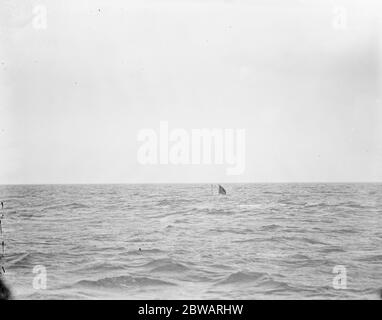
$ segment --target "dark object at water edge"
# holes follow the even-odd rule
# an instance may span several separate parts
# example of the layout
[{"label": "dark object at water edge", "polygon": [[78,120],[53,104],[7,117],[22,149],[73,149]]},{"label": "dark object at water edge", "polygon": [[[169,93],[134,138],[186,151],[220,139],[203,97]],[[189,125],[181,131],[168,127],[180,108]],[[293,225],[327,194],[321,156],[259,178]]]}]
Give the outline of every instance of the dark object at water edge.
[{"label": "dark object at water edge", "polygon": [[0,300],[8,300],[12,299],[12,295],[10,289],[9,289],[1,278],[0,276]]}]

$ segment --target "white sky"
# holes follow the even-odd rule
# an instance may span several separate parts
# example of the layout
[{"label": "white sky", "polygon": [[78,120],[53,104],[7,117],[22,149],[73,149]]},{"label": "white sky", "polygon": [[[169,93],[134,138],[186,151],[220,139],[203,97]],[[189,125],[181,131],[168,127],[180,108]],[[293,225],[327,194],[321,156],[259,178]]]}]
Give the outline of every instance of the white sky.
[{"label": "white sky", "polygon": [[[382,181],[382,136],[381,57],[382,23],[378,1],[218,1],[117,1],[51,0],[45,2],[47,11],[47,29],[35,29],[29,19],[34,6],[44,2],[27,0],[14,1],[0,0],[0,184],[17,183],[110,183],[161,182],[223,182]],[[247,133],[246,170],[242,176],[226,176],[225,165],[143,166],[137,163],[137,132],[143,128],[159,129],[159,120],[167,120],[171,128],[245,128]],[[333,25],[338,6],[346,9],[347,25],[346,29],[335,29]]]}]

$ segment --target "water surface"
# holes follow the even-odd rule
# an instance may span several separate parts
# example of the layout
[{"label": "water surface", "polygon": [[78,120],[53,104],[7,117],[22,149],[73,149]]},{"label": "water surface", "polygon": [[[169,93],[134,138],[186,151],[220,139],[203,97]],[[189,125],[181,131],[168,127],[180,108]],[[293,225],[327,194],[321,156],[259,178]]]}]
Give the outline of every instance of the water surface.
[{"label": "water surface", "polygon": [[[382,282],[382,184],[226,184],[227,196],[212,195],[210,185],[156,185],[20,185],[0,187],[0,197],[5,203],[3,226],[6,245],[4,264],[6,271],[5,277],[17,299],[236,299],[377,299]],[[333,289],[333,268],[338,265],[346,266],[347,290]],[[35,290],[32,285],[37,266],[45,266],[47,273],[47,290]]]}]

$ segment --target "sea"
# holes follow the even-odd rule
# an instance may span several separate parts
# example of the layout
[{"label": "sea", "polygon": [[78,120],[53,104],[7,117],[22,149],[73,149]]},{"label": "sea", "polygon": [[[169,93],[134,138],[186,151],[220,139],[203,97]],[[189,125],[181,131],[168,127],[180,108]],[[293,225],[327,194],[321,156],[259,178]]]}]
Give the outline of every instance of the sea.
[{"label": "sea", "polygon": [[228,194],[219,196],[217,185],[203,184],[8,185],[0,185],[0,197],[4,204],[2,226],[5,248],[1,263],[5,271],[2,277],[11,289],[15,299],[379,299],[382,286],[382,184],[364,183],[281,183],[259,184],[223,184]]}]

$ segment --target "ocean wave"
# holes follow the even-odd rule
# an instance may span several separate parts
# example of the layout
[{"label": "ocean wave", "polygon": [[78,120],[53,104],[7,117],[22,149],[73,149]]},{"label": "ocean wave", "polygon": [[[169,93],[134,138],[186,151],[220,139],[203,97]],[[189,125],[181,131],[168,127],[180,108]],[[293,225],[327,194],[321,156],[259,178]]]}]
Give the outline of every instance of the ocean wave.
[{"label": "ocean wave", "polygon": [[318,203],[306,203],[305,202],[304,207],[309,208],[322,208],[329,207],[329,204],[325,202],[320,202]]},{"label": "ocean wave", "polygon": [[349,228],[345,229],[339,229],[334,231],[337,232],[340,234],[349,234],[358,233],[358,230],[354,228],[350,229]]},{"label": "ocean wave", "polygon": [[266,225],[261,227],[260,230],[263,231],[272,231],[277,229],[281,227],[280,225],[272,224],[270,225]]},{"label": "ocean wave", "polygon": [[373,208],[376,206],[365,205],[367,204],[361,204],[357,202],[353,201],[347,201],[349,202],[341,203],[341,205],[351,208],[360,209],[366,209]]},{"label": "ocean wave", "polygon": [[23,253],[15,253],[8,255],[6,254],[4,257],[5,265],[6,269],[7,267],[16,268],[21,268],[30,267],[31,253],[27,253],[25,252]]},{"label": "ocean wave", "polygon": [[257,204],[239,204],[238,206],[239,208],[250,209],[254,208],[258,209],[260,208],[264,208],[264,204],[260,203],[255,203]]},{"label": "ocean wave", "polygon": [[272,241],[272,239],[260,238],[252,238],[248,239],[244,239],[236,240],[232,240],[233,243],[249,243],[256,242],[254,243],[263,242]]},{"label": "ocean wave", "polygon": [[108,277],[103,278],[96,280],[81,280],[74,284],[76,286],[94,287],[101,288],[119,288],[131,286],[173,286],[177,285],[169,281],[165,281],[148,277],[141,277],[137,276],[123,275],[124,276]]},{"label": "ocean wave", "polygon": [[287,257],[291,259],[294,260],[310,260],[311,258],[303,254],[294,254]]},{"label": "ocean wave", "polygon": [[183,264],[178,262],[176,262],[171,259],[167,258],[162,258],[164,259],[156,259],[145,264],[140,267],[150,269],[151,272],[184,272],[188,270],[189,270],[189,268]]},{"label": "ocean wave", "polygon": [[309,208],[326,208],[341,207],[345,207],[358,209],[362,209],[375,208],[372,206],[366,205],[353,201],[349,201],[345,202],[341,201],[342,202],[329,203],[331,202],[323,202],[309,203],[305,203],[304,207]]},{"label": "ocean wave", "polygon": [[319,240],[305,237],[304,237],[299,240],[306,242],[308,242],[306,243],[317,245],[315,244],[320,245],[328,245],[328,244]]},{"label": "ocean wave", "polygon": [[83,209],[90,208],[90,206],[80,203],[74,202],[73,203],[69,203],[57,205],[47,206],[43,208],[44,211],[51,210],[68,209]]},{"label": "ocean wave", "polygon": [[141,253],[154,254],[158,254],[166,252],[164,251],[159,249],[153,248],[155,249],[141,249],[141,251],[137,251]]},{"label": "ocean wave", "polygon": [[158,206],[169,206],[174,204],[174,201],[169,199],[162,199],[164,200],[160,200],[155,204]]},{"label": "ocean wave", "polygon": [[232,210],[220,209],[215,209],[211,208],[206,211],[207,214],[216,215],[232,215],[233,213],[233,211]]},{"label": "ocean wave", "polygon": [[254,281],[256,284],[256,288],[260,289],[263,293],[268,294],[274,294],[279,292],[292,291],[296,290],[286,282],[277,280],[267,273],[263,272],[246,272],[240,271],[231,274],[223,280],[219,281],[216,285],[237,285],[244,284],[253,285]]},{"label": "ocean wave", "polygon": [[266,294],[274,294],[287,291],[296,292],[296,288],[295,288],[291,286],[287,283],[282,281],[278,281],[273,279],[266,279],[266,280],[260,283],[259,286]]},{"label": "ocean wave", "polygon": [[322,266],[326,266],[335,265],[336,263],[335,261],[327,259],[316,259],[307,257],[306,259],[302,256],[298,258],[297,257],[293,258],[293,256],[288,256],[291,258],[285,260],[280,263],[283,265],[293,267],[306,268]]},{"label": "ocean wave", "polygon": [[280,242],[289,242],[298,241],[310,244],[317,245],[328,245],[328,244],[319,240],[306,237],[292,236],[275,236],[268,240]]},{"label": "ocean wave", "polygon": [[327,253],[335,253],[344,252],[346,251],[341,248],[337,247],[332,247],[326,248],[326,247],[322,249],[320,249],[320,252]]},{"label": "ocean wave", "polygon": [[85,263],[81,264],[81,266],[73,270],[76,272],[81,272],[85,271],[94,272],[100,271],[102,272],[115,270],[120,269],[123,265],[120,261],[119,263],[104,261],[100,261],[102,262],[97,262]]},{"label": "ocean wave", "polygon": [[211,232],[222,233],[229,233],[242,235],[245,234],[253,234],[255,231],[253,229],[245,228],[234,228],[230,229],[218,228],[213,228],[215,229],[210,229]]},{"label": "ocean wave", "polygon": [[133,250],[124,250],[118,253],[118,254],[120,257],[129,256],[150,255],[157,255],[164,254],[165,252],[165,251],[158,249],[147,249],[141,248],[141,250],[140,251],[138,247],[137,249]]},{"label": "ocean wave", "polygon": [[[5,215],[3,216],[7,216],[9,214],[14,214],[18,213],[18,211],[14,210],[6,209],[8,210],[3,210],[6,212],[1,212]],[[19,212],[27,211],[28,210],[20,210],[19,208]]]},{"label": "ocean wave", "polygon": [[175,199],[173,198],[169,199],[165,198],[167,199],[162,199],[157,201],[156,205],[159,206],[177,206],[191,203],[192,204],[194,205],[197,200],[198,199],[194,199],[176,198]]},{"label": "ocean wave", "polygon": [[379,254],[375,255],[370,255],[357,259],[360,261],[362,261],[374,263],[374,262],[378,263],[382,263],[382,254]]},{"label": "ocean wave", "polygon": [[233,284],[242,283],[247,283],[262,280],[270,279],[269,275],[267,273],[261,272],[248,272],[238,271],[240,272],[231,273],[229,276],[222,280],[221,280],[215,284],[220,285]]}]

